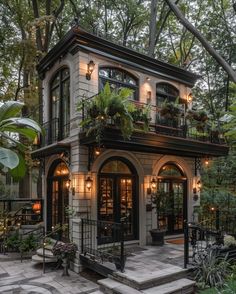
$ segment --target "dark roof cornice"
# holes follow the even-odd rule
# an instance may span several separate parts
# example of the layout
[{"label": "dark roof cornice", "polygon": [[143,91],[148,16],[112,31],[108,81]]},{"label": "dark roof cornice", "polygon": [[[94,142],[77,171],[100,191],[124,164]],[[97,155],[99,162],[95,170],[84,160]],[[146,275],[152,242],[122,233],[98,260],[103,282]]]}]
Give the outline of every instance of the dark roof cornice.
[{"label": "dark roof cornice", "polygon": [[128,65],[133,68],[138,70],[144,72],[178,81],[192,87],[200,76],[178,67],[161,61],[150,57],[123,46],[112,43],[112,42],[92,34],[78,27],[74,27],[58,42],[40,62],[37,67],[40,77],[43,78],[46,71],[50,69],[55,62],[69,52],[73,54],[79,50],[79,49],[89,51]]}]

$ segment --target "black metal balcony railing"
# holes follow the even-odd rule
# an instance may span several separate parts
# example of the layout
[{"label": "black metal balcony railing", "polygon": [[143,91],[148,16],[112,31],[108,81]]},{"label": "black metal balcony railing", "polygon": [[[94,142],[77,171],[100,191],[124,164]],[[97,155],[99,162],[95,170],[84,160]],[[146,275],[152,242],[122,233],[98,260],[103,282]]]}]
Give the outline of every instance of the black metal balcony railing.
[{"label": "black metal balcony railing", "polygon": [[[152,105],[150,111],[150,120],[149,131],[159,134],[177,137],[183,138],[187,138],[193,140],[217,144],[225,144],[225,140],[222,134],[217,131],[213,131],[206,125],[201,131],[197,131],[195,126],[190,124],[185,118],[185,113],[182,109],[182,115],[178,119],[174,119],[164,118],[161,114],[161,108],[157,106]],[[86,108],[87,103],[84,103],[82,110],[82,120],[86,120],[89,116],[89,112]],[[148,105],[148,104],[135,101],[131,101],[136,105],[137,108],[142,108]],[[116,125],[111,119],[107,124]],[[92,99],[95,97],[93,96],[86,99],[87,101]]]},{"label": "black metal balcony railing", "polygon": [[46,146],[64,139],[65,138],[69,136],[70,129],[70,125],[69,121],[67,124],[62,124],[60,119],[59,118],[55,118],[43,124],[43,128],[45,132],[46,133],[42,136],[41,137],[41,146]]},{"label": "black metal balcony railing", "polygon": [[[81,258],[88,256],[97,261],[103,263],[104,261],[108,261],[115,264],[116,268],[122,272],[124,271],[125,264],[126,258],[124,250],[124,232],[123,223],[119,223],[104,221],[86,219],[82,219],[81,228]],[[106,239],[107,243],[103,243],[104,239]]]},{"label": "black metal balcony railing", "polygon": [[7,226],[12,226],[20,224],[35,224],[43,221],[43,199],[34,199],[24,198],[21,198],[17,199],[0,199],[0,216],[1,224]]}]

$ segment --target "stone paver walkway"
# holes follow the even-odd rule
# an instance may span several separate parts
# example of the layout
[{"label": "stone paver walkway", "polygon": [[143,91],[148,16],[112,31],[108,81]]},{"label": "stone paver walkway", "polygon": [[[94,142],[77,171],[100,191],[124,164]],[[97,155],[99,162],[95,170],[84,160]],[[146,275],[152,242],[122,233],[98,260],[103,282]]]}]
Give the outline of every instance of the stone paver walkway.
[{"label": "stone paver walkway", "polygon": [[50,294],[85,294],[90,293],[98,289],[100,287],[95,283],[86,279],[80,275],[70,271],[70,277],[62,277],[62,270],[52,271],[47,269],[47,271],[44,275],[42,272],[42,267],[31,262],[31,260],[23,260],[22,264],[19,260],[13,261],[7,261],[0,258],[0,293],[11,294],[37,294],[41,293]]}]

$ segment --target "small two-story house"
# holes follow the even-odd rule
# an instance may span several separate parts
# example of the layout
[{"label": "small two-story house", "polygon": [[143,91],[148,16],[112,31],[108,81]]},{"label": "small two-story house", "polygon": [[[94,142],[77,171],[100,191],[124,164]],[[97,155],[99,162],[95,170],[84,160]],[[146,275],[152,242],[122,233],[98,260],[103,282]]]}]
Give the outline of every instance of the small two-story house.
[{"label": "small two-story house", "polygon": [[[157,225],[156,215],[150,204],[150,191],[156,183],[167,192],[171,205],[159,218],[160,225],[166,228],[168,234],[175,234],[183,232],[183,220],[192,220],[194,207],[200,204],[200,177],[199,170],[200,164],[211,157],[227,155],[228,148],[221,139],[205,134],[201,136],[191,131],[184,116],[187,109],[191,109],[191,90],[199,76],[183,69],[149,57],[91,34],[78,27],[73,27],[42,60],[38,66],[38,71],[42,81],[43,123],[46,133],[42,140],[40,148],[32,154],[43,162],[42,176],[42,196],[45,200],[45,219],[48,230],[58,223],[69,223],[71,239],[79,245],[81,237],[79,218],[118,222],[122,220],[126,223],[125,240],[143,245],[151,243],[149,231]],[[93,132],[88,135],[79,125],[85,114],[77,110],[79,100],[92,97],[102,90],[107,81],[113,89],[124,87],[133,89],[132,100],[137,104],[151,104],[151,124],[148,132],[134,132],[130,140],[124,140],[118,128],[114,125],[109,127],[104,131],[99,148]],[[177,97],[184,114],[177,123],[162,119],[159,114],[163,101],[175,101]],[[70,207],[69,215],[65,210],[66,205]]]}]

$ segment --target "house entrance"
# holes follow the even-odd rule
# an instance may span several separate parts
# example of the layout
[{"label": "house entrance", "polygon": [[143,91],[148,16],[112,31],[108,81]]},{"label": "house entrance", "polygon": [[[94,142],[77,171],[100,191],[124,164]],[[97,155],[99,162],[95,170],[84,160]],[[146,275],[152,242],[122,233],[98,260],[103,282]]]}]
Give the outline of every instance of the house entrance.
[{"label": "house entrance", "polygon": [[[49,173],[48,180],[47,216],[47,227],[48,231],[51,231],[53,226],[54,227],[59,224],[69,224],[68,216],[66,213],[66,208],[69,204],[69,171],[65,163],[61,161],[57,162],[53,164]],[[64,240],[68,239],[68,229],[66,232],[62,232],[60,238]]]},{"label": "house entrance", "polygon": [[[138,211],[137,175],[133,167],[129,163],[117,158],[113,158],[106,162],[104,164],[100,170],[98,178],[98,220],[118,223],[123,222],[124,226],[124,230],[125,240],[133,240],[138,238]],[[106,228],[100,230],[99,235],[99,243],[107,243],[111,242],[113,232]]]},{"label": "house entrance", "polygon": [[172,163],[168,163],[162,167],[159,173],[158,178],[158,189],[162,191],[166,192],[166,198],[164,210],[160,212],[159,217],[159,223],[160,227],[163,227],[167,229],[167,234],[171,234],[182,233],[184,228],[184,220],[187,219],[187,180],[182,171],[179,167]]}]

